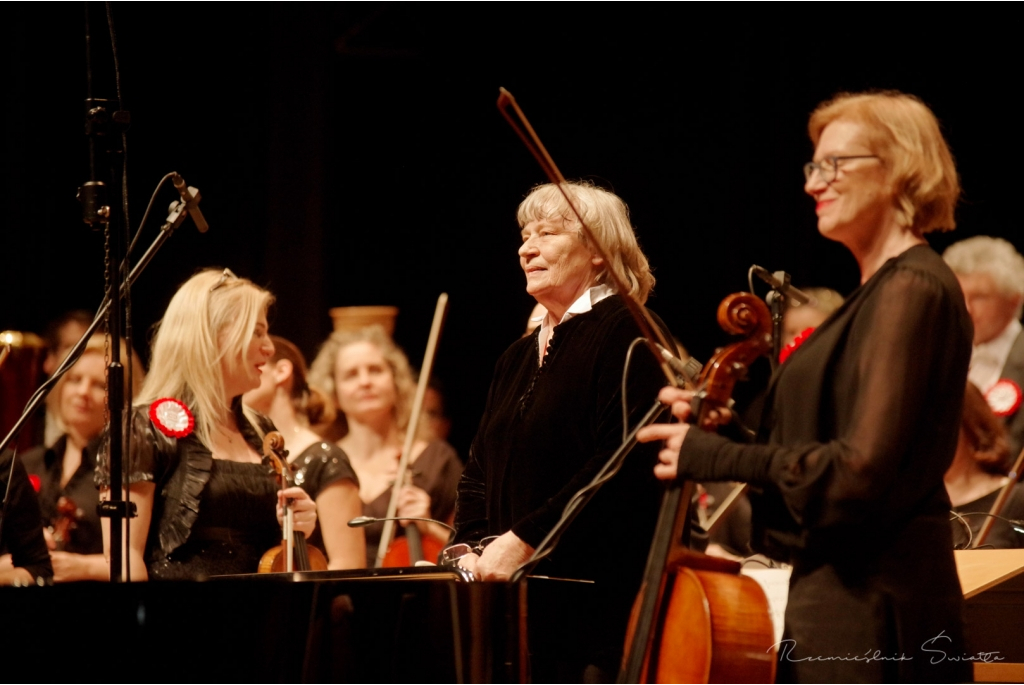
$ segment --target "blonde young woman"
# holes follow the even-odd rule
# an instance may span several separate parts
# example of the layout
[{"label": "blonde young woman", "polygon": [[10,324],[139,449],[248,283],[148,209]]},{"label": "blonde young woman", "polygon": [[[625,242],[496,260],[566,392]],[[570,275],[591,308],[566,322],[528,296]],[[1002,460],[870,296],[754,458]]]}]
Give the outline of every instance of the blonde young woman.
[{"label": "blonde young woman", "polygon": [[307,367],[303,355],[292,342],[277,336],[271,336],[275,351],[262,374],[260,386],[242,396],[246,404],[270,418],[285,437],[290,462],[296,470],[295,481],[316,500],[319,525],[309,541],[327,551],[330,569],[348,569],[365,567],[366,562],[364,530],[350,527],[345,524],[362,513],[362,504],[359,498],[359,481],[345,453],[337,445],[324,440],[310,429],[310,424],[326,423],[333,418],[333,407],[323,392],[307,383]]},{"label": "blonde young woman", "polygon": [[[262,456],[262,436],[273,428],[270,421],[242,405],[242,394],[259,386],[261,373],[275,351],[268,332],[267,313],[273,295],[226,270],[203,270],[182,285],[172,299],[154,339],[149,373],[131,416],[131,443],[127,483],[139,515],[132,520],[129,552],[132,580],[156,579],[185,580],[213,575],[255,572],[262,553],[280,542],[280,519],[284,501],[291,498],[296,530],[309,536],[316,525],[316,504],[300,486],[279,491]],[[109,485],[109,462],[104,448],[100,450],[99,477],[102,486]]]},{"label": "blonde young woman", "polygon": [[[378,325],[353,332],[336,332],[325,342],[312,365],[310,381],[332,396],[344,418],[347,431],[337,443],[348,456],[359,480],[364,515],[379,517],[386,515],[411,409],[415,386],[407,358]],[[410,456],[411,483],[403,487],[397,513],[406,516],[431,518],[450,523],[454,515],[455,493],[461,472],[461,463],[453,448],[446,442],[417,440]],[[374,524],[366,528],[367,565],[374,565],[383,524]],[[449,530],[435,523],[415,522],[421,533],[444,544],[449,539]]]}]

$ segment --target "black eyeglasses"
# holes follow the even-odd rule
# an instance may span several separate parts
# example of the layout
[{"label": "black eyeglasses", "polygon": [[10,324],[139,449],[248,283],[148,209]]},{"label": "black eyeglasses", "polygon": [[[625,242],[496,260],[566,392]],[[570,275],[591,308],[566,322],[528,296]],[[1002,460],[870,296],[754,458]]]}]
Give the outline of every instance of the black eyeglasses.
[{"label": "black eyeglasses", "polygon": [[822,180],[825,184],[830,184],[835,181],[837,174],[840,160],[860,159],[877,159],[877,155],[850,155],[848,156],[831,156],[827,157],[820,162],[809,162],[804,165],[803,169],[806,181],[810,181],[816,170],[819,173]]}]

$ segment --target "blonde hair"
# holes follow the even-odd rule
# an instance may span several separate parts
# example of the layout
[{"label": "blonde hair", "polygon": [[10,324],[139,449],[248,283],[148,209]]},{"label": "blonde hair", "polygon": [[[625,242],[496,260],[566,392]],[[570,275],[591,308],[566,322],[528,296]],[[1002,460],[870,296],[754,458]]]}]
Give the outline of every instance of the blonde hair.
[{"label": "blonde hair", "polygon": [[[189,406],[195,415],[195,434],[209,448],[213,427],[231,409],[225,398],[225,386],[220,363],[225,358],[233,372],[242,366],[259,317],[266,313],[274,298],[272,294],[246,279],[236,277],[227,270],[208,269],[200,272],[184,283],[172,297],[152,344],[151,368],[135,405],[144,406],[164,397],[176,398]],[[253,425],[258,425],[251,410],[242,406]]]},{"label": "blonde hair", "polygon": [[954,211],[961,192],[960,185],[953,158],[935,116],[929,108],[916,97],[895,90],[863,93],[843,93],[817,107],[810,117],[808,129],[811,140],[816,147],[825,127],[838,120],[850,121],[864,125],[872,153],[878,156],[887,170],[895,195],[896,208],[904,226],[919,234],[937,230],[942,231],[955,229]]},{"label": "blonde hair", "polygon": [[[629,294],[643,305],[656,283],[648,262],[639,245],[629,218],[628,207],[619,197],[588,182],[574,181],[565,183],[563,187],[585,223],[609,253],[611,264],[605,264],[604,268],[613,270],[618,278],[629,287]],[[554,184],[544,184],[535,187],[518,207],[517,216],[520,229],[533,221],[562,219],[566,227],[575,228],[585,246],[590,246],[586,236],[581,233],[579,222],[559,188]],[[604,282],[609,278],[603,270],[596,282]]]},{"label": "blonde hair", "polygon": [[275,352],[271,359],[272,363],[284,359],[291,364],[292,371],[289,395],[293,408],[298,415],[305,417],[309,424],[330,423],[334,421],[335,415],[333,404],[323,391],[308,382],[309,373],[305,359],[300,350],[291,341],[279,336],[270,336],[275,348]]},{"label": "blonde hair", "polygon": [[[95,354],[106,357],[108,353],[107,338],[104,333],[94,333],[89,339],[79,359],[56,383],[46,399],[47,407],[55,418],[61,434],[66,432],[66,426],[62,413],[60,400],[64,386],[71,371],[87,355]],[[132,385],[133,395],[137,395],[141,390],[145,376],[145,369],[137,353],[133,348],[132,353],[133,374]],[[123,375],[124,393],[128,392],[127,353],[127,346],[124,340],[121,340],[121,358],[126,367]]]},{"label": "blonde hair", "polygon": [[[309,380],[311,384],[324,390],[334,403],[338,404],[337,389],[334,375],[338,357],[342,349],[354,343],[367,342],[375,346],[381,353],[392,372],[396,389],[396,404],[393,410],[397,427],[401,431],[405,431],[409,422],[416,387],[412,370],[406,356],[379,324],[355,330],[335,331],[322,345],[310,368]],[[338,411],[339,419],[343,417],[343,412]]]}]

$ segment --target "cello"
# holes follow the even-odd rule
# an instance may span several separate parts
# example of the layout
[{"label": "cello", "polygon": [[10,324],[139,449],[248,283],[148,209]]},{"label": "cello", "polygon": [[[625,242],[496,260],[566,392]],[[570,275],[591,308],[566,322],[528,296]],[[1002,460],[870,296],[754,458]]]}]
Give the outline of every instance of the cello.
[{"label": "cello", "polygon": [[[770,682],[774,680],[773,629],[764,593],[754,580],[739,575],[740,564],[690,552],[681,545],[688,520],[691,484],[686,487],[670,486],[665,494],[641,592],[627,635],[626,653],[619,676],[620,682],[645,682],[664,679],[670,682]],[[771,349],[770,314],[763,302],[751,295],[741,294],[728,297],[719,308],[719,320],[728,332],[748,334],[750,339],[720,351],[703,370],[697,388],[705,400],[698,415],[702,421],[716,405],[725,407],[733,386],[753,360]],[[510,92],[501,87],[497,103],[500,112],[562,194],[590,247],[605,263],[611,263],[609,251],[586,224],[565,188],[566,181]],[[629,295],[629,289],[611,269],[607,274],[643,334],[647,347],[659,363],[669,384],[679,388],[681,384],[672,370],[673,363],[685,368],[669,351],[673,349],[647,310]],[[534,562],[547,539],[514,576]],[[653,420],[658,415],[654,410],[647,415]]]},{"label": "cello", "polygon": [[[690,506],[694,483],[671,483],[665,492],[643,581],[629,626],[619,682],[774,682],[775,666],[774,633],[766,597],[756,581],[740,574],[740,563],[712,557],[688,550]],[[726,406],[736,382],[744,375],[747,367],[758,357],[771,351],[771,316],[764,302],[749,293],[736,293],[725,298],[718,309],[719,324],[728,332],[748,337],[718,351],[704,367],[698,380],[694,404],[697,427],[706,425],[711,409]]]},{"label": "cello", "polygon": [[[259,563],[258,572],[263,573],[320,570],[327,570],[328,564],[324,555],[318,548],[308,546],[305,535],[294,531],[293,512],[290,507],[286,507],[282,528],[282,543],[265,552]],[[264,436],[263,447],[265,456],[269,460],[275,477],[282,488],[293,487],[295,483],[291,466],[288,462],[282,434],[276,431],[271,431]]]}]

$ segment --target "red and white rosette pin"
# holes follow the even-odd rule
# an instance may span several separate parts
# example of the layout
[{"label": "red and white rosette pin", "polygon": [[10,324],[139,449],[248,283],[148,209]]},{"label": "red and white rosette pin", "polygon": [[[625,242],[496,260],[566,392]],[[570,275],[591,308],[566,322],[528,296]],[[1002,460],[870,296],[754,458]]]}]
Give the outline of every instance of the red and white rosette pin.
[{"label": "red and white rosette pin", "polygon": [[1022,404],[1022,388],[1015,382],[1008,379],[1001,379],[985,393],[985,398],[995,415],[1001,417],[1006,417],[1015,413]]},{"label": "red and white rosette pin", "polygon": [[150,419],[159,430],[169,437],[178,438],[183,438],[191,434],[194,428],[194,417],[186,405],[178,400],[171,398],[162,398],[152,403],[149,410]]},{"label": "red and white rosette pin", "polygon": [[799,348],[814,331],[815,327],[808,327],[799,334],[788,344],[780,350],[778,362],[781,364],[784,363],[795,350]]}]

